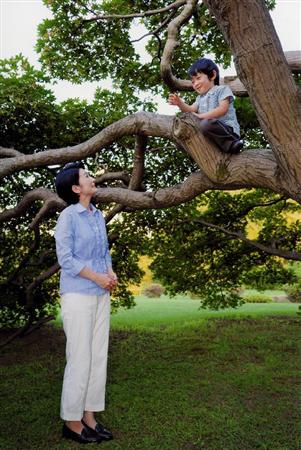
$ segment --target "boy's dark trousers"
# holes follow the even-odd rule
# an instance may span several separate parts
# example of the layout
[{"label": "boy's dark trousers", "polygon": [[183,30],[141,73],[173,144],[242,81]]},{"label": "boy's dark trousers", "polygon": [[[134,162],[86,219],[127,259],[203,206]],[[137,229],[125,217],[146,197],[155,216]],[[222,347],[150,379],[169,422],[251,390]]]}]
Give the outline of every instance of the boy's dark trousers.
[{"label": "boy's dark trousers", "polygon": [[[240,136],[234,132],[232,127],[225,124],[224,122],[217,119],[200,119],[201,123],[201,130],[203,134],[215,143],[222,152],[227,153],[236,153],[237,142],[241,142],[240,140]],[[242,146],[242,142],[240,146],[240,149]]]}]

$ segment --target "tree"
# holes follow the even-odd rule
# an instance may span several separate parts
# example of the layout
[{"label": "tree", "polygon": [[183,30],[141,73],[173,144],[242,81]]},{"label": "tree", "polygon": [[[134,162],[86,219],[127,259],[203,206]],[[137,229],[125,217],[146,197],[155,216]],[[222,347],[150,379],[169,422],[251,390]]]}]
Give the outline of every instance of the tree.
[{"label": "tree", "polygon": [[[165,2],[135,2],[119,0],[105,2],[46,0],[55,17],[41,24],[37,47],[44,65],[51,75],[78,82],[89,79],[97,80],[110,75],[128,101],[140,88],[165,95],[168,90],[181,90],[190,95],[191,82],[184,79],[188,59],[193,60],[209,49],[215,53],[217,62],[227,64],[232,54],[239,79],[226,80],[238,96],[249,96],[257,117],[243,97],[239,106],[251,112],[245,116],[250,122],[245,131],[249,149],[238,155],[224,155],[201,135],[196,118],[189,114],[172,117],[145,111],[134,113],[108,124],[100,124],[98,134],[93,127],[89,131],[93,136],[83,142],[66,139],[59,148],[48,150],[40,144],[32,151],[1,147],[0,174],[4,181],[25,173],[84,158],[106,161],[106,155],[120,152],[118,160],[107,161],[108,170],[98,181],[106,186],[98,190],[95,200],[103,205],[116,204],[108,213],[109,220],[121,212],[131,212],[137,226],[134,235],[142,238],[141,251],[152,252],[156,257],[154,268],[173,292],[177,290],[201,290],[201,286],[209,286],[208,303],[217,307],[237,303],[233,290],[241,279],[232,271],[239,271],[235,261],[244,261],[243,275],[249,267],[262,264],[281,279],[289,273],[274,256],[300,261],[299,222],[289,226],[281,214],[284,209],[295,209],[301,198],[300,143],[300,90],[291,72],[300,70],[300,55],[284,55],[268,12],[273,2],[238,0],[216,1],[178,0],[166,6]],[[22,197],[15,207],[4,210],[0,215],[0,221],[5,222],[20,217],[35,206],[31,228],[39,230],[49,213],[65,207],[50,188],[37,187]],[[131,22],[141,17],[151,37],[147,45],[152,61],[143,65],[131,41]],[[186,264],[197,240],[202,251],[210,260],[211,280],[219,274],[220,287],[211,281],[204,257],[197,259],[203,270],[200,277],[190,275]],[[255,243],[246,236],[247,213],[262,220],[267,205],[281,217],[269,217]],[[171,247],[170,228],[179,245],[184,277],[180,277],[172,270],[166,270],[166,265],[176,260],[177,252],[172,253],[170,258],[162,258],[162,247],[165,253]],[[123,230],[132,226],[128,214],[111,226],[119,240]],[[132,174],[127,180],[120,164],[123,158],[124,167],[130,168],[129,153],[136,135]],[[208,202],[204,214],[200,214],[201,194],[205,194]],[[227,192],[255,188],[260,190],[231,196]],[[157,231],[155,240],[148,232],[151,226]],[[112,98],[108,95],[108,109],[112,109]],[[176,212],[164,209],[180,205]],[[152,209],[152,214],[135,212]],[[220,205],[226,206],[224,214]],[[175,227],[175,215],[179,219]],[[43,204],[38,208],[39,199]]]}]

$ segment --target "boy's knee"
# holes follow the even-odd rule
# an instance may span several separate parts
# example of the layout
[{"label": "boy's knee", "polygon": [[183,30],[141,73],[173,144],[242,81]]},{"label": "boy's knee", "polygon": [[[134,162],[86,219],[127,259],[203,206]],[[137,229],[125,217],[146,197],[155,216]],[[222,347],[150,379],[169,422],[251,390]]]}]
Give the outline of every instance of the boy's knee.
[{"label": "boy's knee", "polygon": [[200,127],[203,134],[205,135],[211,132],[214,127],[216,123],[216,119],[202,119],[201,122]]}]

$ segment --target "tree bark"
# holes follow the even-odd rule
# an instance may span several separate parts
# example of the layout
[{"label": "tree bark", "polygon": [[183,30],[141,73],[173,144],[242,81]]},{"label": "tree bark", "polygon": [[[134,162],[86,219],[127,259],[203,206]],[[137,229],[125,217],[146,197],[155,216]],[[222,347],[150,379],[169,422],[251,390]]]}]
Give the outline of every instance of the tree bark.
[{"label": "tree bark", "polygon": [[205,2],[216,19],[231,49],[238,75],[248,92],[257,114],[261,126],[271,146],[277,162],[281,180],[285,180],[293,198],[300,198],[301,186],[301,142],[300,137],[301,121],[300,92],[293,79],[279,40],[264,0],[226,0],[222,2],[218,0],[206,0]]}]

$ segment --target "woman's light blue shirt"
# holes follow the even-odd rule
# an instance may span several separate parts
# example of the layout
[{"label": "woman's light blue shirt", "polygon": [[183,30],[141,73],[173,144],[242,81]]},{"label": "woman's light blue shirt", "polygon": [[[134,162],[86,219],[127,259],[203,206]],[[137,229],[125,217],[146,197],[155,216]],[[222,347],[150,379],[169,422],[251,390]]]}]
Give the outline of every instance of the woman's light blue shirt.
[{"label": "woman's light blue shirt", "polygon": [[56,249],[58,261],[61,267],[60,284],[60,290],[61,294],[73,292],[89,295],[101,295],[109,291],[102,288],[92,281],[78,275],[85,266],[96,272],[106,273],[112,266],[105,223],[102,213],[91,204],[92,210],[89,212],[86,208],[79,203],[69,206],[63,210],[59,217],[55,230]]}]

